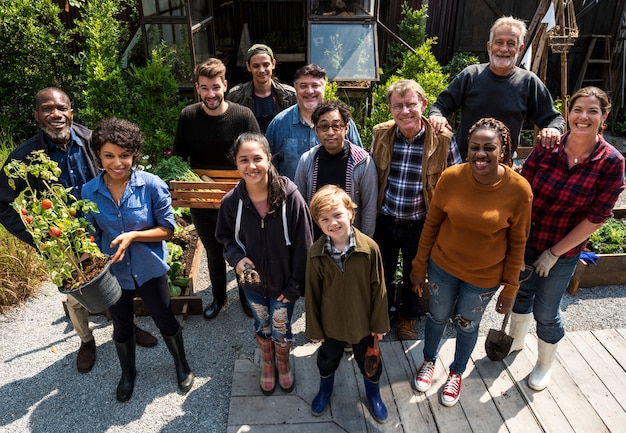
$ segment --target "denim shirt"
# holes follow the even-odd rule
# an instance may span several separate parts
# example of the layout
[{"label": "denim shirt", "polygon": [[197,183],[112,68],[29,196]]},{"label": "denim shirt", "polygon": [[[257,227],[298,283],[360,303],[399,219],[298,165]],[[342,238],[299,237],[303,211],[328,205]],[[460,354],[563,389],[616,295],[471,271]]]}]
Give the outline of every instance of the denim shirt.
[{"label": "denim shirt", "polygon": [[[87,213],[87,220],[93,224],[96,229],[95,238],[98,245],[104,254],[111,255],[117,250],[117,246],[110,248],[110,242],[123,232],[145,230],[159,226],[174,230],[175,224],[168,186],[159,177],[133,168],[131,177],[124,191],[119,207],[115,203],[103,180],[103,173],[82,187],[82,197],[95,202],[98,207],[99,213]],[[139,287],[150,279],[164,275],[169,269],[167,262],[167,246],[165,240],[156,242],[135,242],[131,243],[122,261],[111,265],[111,271],[117,278],[123,290],[135,290],[135,282]]]},{"label": "denim shirt", "polygon": [[[288,177],[292,180],[294,180],[297,165],[301,155],[315,146],[320,143],[315,130],[301,118],[298,108],[298,104],[288,108],[277,114],[269,125],[266,132],[266,137],[269,142],[272,155],[272,162],[278,170],[280,174]],[[355,124],[350,118],[348,131],[346,138],[355,145],[362,147],[362,143]]]},{"label": "denim shirt", "polygon": [[66,151],[60,148],[48,138],[44,136],[44,139],[49,150],[48,153],[51,159],[57,162],[61,171],[59,182],[66,187],[72,187],[71,193],[77,199],[81,199],[81,189],[83,185],[94,177],[96,173],[92,173],[86,159],[85,145],[77,135],[73,129],[71,129],[71,138]]}]

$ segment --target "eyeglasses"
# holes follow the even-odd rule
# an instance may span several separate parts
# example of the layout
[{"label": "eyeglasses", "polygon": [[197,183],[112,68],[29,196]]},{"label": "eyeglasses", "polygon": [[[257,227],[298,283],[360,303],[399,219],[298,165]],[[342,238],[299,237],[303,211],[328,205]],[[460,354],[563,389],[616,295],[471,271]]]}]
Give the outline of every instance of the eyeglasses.
[{"label": "eyeglasses", "polygon": [[316,128],[323,132],[327,132],[332,127],[333,131],[338,132],[342,130],[346,125],[342,123],[337,123],[339,124],[331,124],[333,125],[324,124],[316,125]]},{"label": "eyeglasses", "polygon": [[411,103],[401,104],[395,104],[391,105],[391,110],[395,112],[401,112],[405,108],[411,111],[417,108],[418,104],[419,103],[413,102],[409,102]]}]

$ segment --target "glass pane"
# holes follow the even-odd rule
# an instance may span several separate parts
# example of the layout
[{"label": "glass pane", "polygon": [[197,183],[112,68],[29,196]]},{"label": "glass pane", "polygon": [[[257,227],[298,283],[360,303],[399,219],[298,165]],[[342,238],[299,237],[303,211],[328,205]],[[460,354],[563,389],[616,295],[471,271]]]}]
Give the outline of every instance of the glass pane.
[{"label": "glass pane", "polygon": [[354,1],[350,0],[311,0],[311,15],[331,17],[335,16],[339,17],[348,16],[358,16],[373,15],[374,0],[358,0]]},{"label": "glass pane", "polygon": [[144,17],[165,16],[185,16],[186,12],[184,0],[142,0],[142,5]]},{"label": "glass pane", "polygon": [[205,0],[190,0],[189,3],[192,22],[192,26],[203,21],[212,16],[212,2]]},{"label": "glass pane", "polygon": [[195,55],[195,59],[196,65],[199,64],[216,55],[215,50],[215,42],[213,36],[212,22],[211,24],[194,33],[193,37],[194,43]]},{"label": "glass pane", "polygon": [[162,40],[173,53],[171,58],[173,69],[175,75],[181,83],[192,83],[193,66],[187,30],[189,26],[181,24],[147,24],[145,26],[148,43],[148,50],[150,51],[160,45]]},{"label": "glass pane", "polygon": [[377,72],[377,48],[375,42],[375,23],[322,23],[311,23],[310,28],[310,55],[311,63],[317,64],[325,69],[329,79],[334,80],[353,80],[357,79],[372,80],[378,79]]}]

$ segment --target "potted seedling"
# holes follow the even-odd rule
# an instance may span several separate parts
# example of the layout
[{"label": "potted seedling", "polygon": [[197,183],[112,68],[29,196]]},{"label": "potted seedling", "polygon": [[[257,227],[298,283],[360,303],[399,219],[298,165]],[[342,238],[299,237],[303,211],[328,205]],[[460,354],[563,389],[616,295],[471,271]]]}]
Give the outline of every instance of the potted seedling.
[{"label": "potted seedling", "polygon": [[117,280],[109,271],[110,263],[107,256],[100,251],[92,234],[93,229],[84,217],[89,212],[97,212],[97,206],[93,202],[86,200],[78,200],[70,193],[72,188],[65,188],[58,182],[61,171],[56,162],[50,159],[44,150],[31,152],[26,161],[13,160],[7,163],[4,170],[13,189],[20,183],[21,191],[12,204],[33,239],[39,257],[44,263],[51,280],[62,292],[73,296],[91,312],[96,313],[103,311],[118,300],[121,295],[121,289]]}]

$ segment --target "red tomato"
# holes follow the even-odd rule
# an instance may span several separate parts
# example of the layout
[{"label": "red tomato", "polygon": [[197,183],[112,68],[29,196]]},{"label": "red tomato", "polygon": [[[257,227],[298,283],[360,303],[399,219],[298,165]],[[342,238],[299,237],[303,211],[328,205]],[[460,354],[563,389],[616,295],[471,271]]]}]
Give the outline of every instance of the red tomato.
[{"label": "red tomato", "polygon": [[43,209],[47,209],[46,210],[51,208],[53,204],[52,203],[49,199],[44,199],[43,201],[42,199],[41,205]]},{"label": "red tomato", "polygon": [[60,236],[61,232],[61,231],[58,227],[54,226],[51,226],[48,231],[48,234],[53,237],[57,237]]}]

